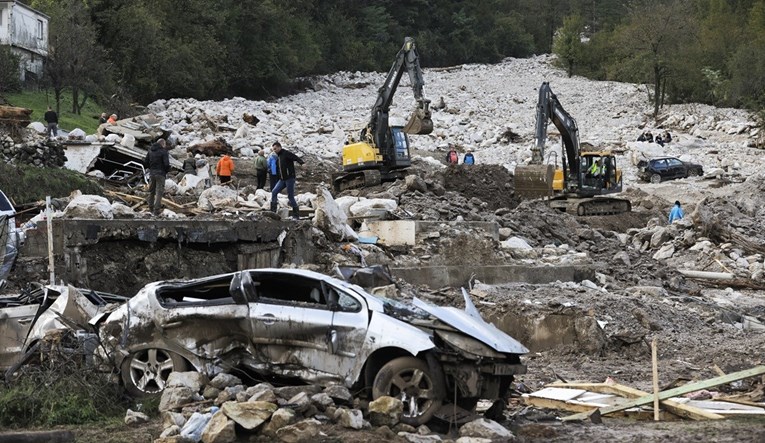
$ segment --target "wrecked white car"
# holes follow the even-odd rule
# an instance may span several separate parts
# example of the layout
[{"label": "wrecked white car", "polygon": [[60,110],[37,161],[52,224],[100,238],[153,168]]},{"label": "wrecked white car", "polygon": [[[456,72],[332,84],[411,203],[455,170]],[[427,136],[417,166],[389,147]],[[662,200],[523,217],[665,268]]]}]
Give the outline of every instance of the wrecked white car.
[{"label": "wrecked white car", "polygon": [[288,269],[256,269],[186,281],[168,281],[149,284],[128,302],[110,314],[99,326],[103,357],[114,362],[128,391],[136,396],[162,391],[171,371],[194,369],[209,375],[236,367],[248,369],[266,377],[295,378],[307,383],[342,384],[357,391],[367,390],[373,398],[388,395],[401,399],[405,406],[405,421],[411,424],[425,423],[447,402],[456,398],[458,405],[471,409],[479,399],[501,399],[510,387],[514,375],[526,372],[519,358],[527,349],[511,337],[484,321],[464,291],[466,310],[438,307],[417,299],[410,305],[371,295],[358,286],[314,272]]}]

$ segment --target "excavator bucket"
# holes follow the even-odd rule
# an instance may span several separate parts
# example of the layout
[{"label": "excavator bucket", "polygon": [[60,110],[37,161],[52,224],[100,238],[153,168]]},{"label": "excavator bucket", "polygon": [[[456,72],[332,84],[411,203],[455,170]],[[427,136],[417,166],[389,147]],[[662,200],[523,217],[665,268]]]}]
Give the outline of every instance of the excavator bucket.
[{"label": "excavator bucket", "polygon": [[516,166],[514,174],[514,183],[515,195],[522,198],[539,198],[552,195],[555,166],[551,164],[544,165]]},{"label": "excavator bucket", "polygon": [[404,127],[403,131],[408,134],[423,135],[432,133],[434,127],[430,112],[427,108],[427,102],[424,108],[419,107],[414,111],[409,120]]}]

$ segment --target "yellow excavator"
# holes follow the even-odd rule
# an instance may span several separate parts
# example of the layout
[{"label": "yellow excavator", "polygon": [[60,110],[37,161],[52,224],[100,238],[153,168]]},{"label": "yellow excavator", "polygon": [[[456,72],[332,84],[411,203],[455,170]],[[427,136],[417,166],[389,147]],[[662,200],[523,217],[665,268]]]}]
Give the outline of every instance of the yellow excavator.
[{"label": "yellow excavator", "polygon": [[[411,165],[408,134],[428,134],[432,132],[433,124],[429,107],[430,101],[423,98],[423,88],[424,82],[414,39],[406,36],[403,46],[398,52],[384,84],[378,91],[377,99],[372,109],[370,122],[361,130],[358,142],[348,144],[343,147],[342,160],[342,171],[333,175],[333,187],[338,192],[348,189],[377,185],[385,181],[393,181],[406,175],[405,169]],[[404,71],[408,72],[417,105],[406,126],[389,126],[389,112],[392,100]]]},{"label": "yellow excavator", "polygon": [[[516,166],[514,176],[515,195],[524,198],[546,198],[551,207],[581,216],[618,214],[631,211],[631,204],[629,200],[604,196],[622,192],[622,171],[617,167],[616,158],[610,151],[581,151],[578,128],[575,119],[566,112],[551,89],[548,82],[543,82],[539,90],[539,100],[537,106],[535,144],[532,148],[532,158],[529,166]],[[562,140],[561,166],[558,166],[557,153],[551,153],[545,165],[545,143],[547,136],[547,126],[551,120],[560,133]],[[552,163],[550,157],[555,157]]]}]

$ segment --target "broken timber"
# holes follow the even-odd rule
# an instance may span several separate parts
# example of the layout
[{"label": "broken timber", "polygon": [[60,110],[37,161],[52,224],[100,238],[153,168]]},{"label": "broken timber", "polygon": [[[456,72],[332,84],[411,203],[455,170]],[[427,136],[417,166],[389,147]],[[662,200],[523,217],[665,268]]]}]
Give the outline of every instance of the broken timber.
[{"label": "broken timber", "polygon": [[[653,399],[653,395],[637,389],[625,385],[609,383],[554,383],[546,385],[550,387],[556,387],[578,389],[583,389],[594,392],[599,393],[619,395],[631,399],[639,398],[650,395]],[[680,417],[696,420],[719,419],[726,418],[718,414],[712,413],[700,408],[684,404],[671,400],[663,400],[659,402],[667,411]]]},{"label": "broken timber", "polygon": [[[688,384],[659,393],[659,400],[664,400],[681,395],[699,390],[713,387],[751,377],[759,375],[765,374],[765,366],[757,366],[757,367],[702,381]],[[576,414],[562,418],[563,421],[577,421],[586,419],[597,410],[600,415],[606,415],[614,412],[618,412],[626,409],[647,404],[653,401],[654,394],[647,394],[641,397],[617,406],[596,409],[595,411],[585,412]]]}]

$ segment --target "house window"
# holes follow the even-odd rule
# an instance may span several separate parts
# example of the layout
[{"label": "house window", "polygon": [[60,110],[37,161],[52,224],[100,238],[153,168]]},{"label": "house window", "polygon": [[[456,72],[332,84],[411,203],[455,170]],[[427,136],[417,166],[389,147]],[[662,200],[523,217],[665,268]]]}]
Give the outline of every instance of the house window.
[{"label": "house window", "polygon": [[43,40],[43,21],[41,20],[37,20],[37,38],[41,40],[42,38]]}]

